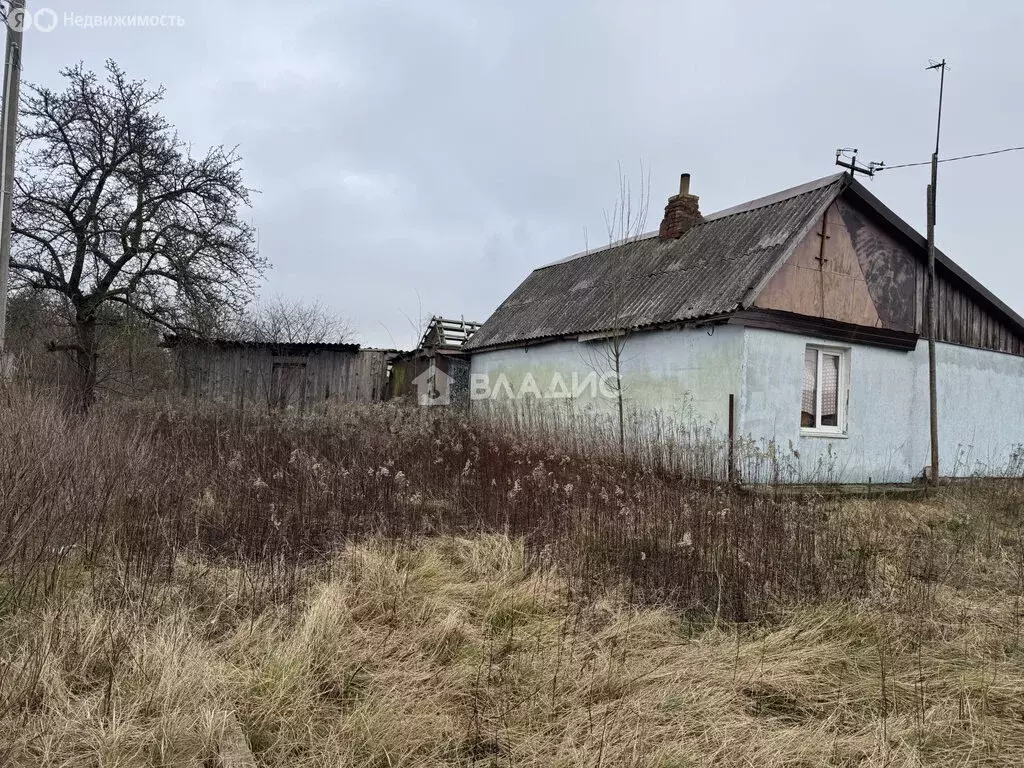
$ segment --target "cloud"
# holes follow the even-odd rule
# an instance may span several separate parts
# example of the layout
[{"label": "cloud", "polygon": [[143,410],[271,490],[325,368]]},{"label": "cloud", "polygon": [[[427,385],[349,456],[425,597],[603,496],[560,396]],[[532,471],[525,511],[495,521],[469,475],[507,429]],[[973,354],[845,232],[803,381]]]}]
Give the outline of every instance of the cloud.
[{"label": "cloud", "polygon": [[[928,58],[946,52],[951,59],[946,147],[970,152],[1024,137],[1024,105],[1006,95],[1022,91],[1013,42],[1024,21],[1016,2],[993,3],[984,14],[914,2],[899,4],[868,0],[852,18],[847,4],[675,3],[656,0],[493,3],[482,0],[300,0],[283,7],[267,1],[151,2],[145,12],[179,14],[186,27],[170,30],[60,30],[26,39],[26,77],[51,82],[58,68],[81,59],[98,68],[111,55],[133,75],[167,84],[166,114],[188,141],[240,145],[250,182],[260,190],[252,211],[264,253],[274,264],[267,293],[317,296],[350,317],[366,343],[387,345],[410,336],[408,317],[444,312],[482,321],[531,269],[605,240],[602,211],[614,204],[619,165],[638,187],[641,160],[650,173],[649,229],[655,228],[680,172],[689,171],[706,212],[831,173],[834,147],[858,145],[868,159],[927,160],[936,85],[922,69]],[[940,194],[940,245],[1019,309],[1024,309],[1024,268],[1013,258],[1015,181],[1024,157],[1007,156],[999,161],[944,168]],[[915,225],[922,224],[924,174],[894,171],[877,178],[871,189]],[[94,3],[91,13],[139,13],[137,2],[114,0]],[[54,10],[83,13],[62,0]]]}]

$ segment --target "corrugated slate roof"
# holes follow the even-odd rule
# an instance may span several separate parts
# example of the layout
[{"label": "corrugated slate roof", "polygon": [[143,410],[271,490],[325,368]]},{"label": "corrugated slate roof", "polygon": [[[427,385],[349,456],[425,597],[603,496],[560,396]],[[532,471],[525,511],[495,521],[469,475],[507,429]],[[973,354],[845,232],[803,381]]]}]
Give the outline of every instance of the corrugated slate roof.
[{"label": "corrugated slate roof", "polygon": [[351,343],[316,343],[255,341],[238,339],[206,338],[164,334],[162,346],[170,348],[188,347],[266,349],[277,355],[305,355],[323,352],[337,352],[358,353],[361,348],[359,344]]},{"label": "corrugated slate roof", "polygon": [[466,348],[473,349],[622,328],[640,328],[710,317],[735,311],[751,291],[755,290],[786,257],[848,182],[846,174],[838,174],[704,217],[705,221],[676,240],[662,240],[655,234],[587,253],[535,270],[495,312],[469,342]]}]

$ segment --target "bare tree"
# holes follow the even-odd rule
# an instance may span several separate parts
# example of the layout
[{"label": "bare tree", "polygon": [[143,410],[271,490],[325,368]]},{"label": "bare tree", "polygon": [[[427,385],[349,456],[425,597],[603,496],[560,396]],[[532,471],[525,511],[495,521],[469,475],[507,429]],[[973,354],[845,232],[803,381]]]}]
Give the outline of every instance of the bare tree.
[{"label": "bare tree", "polygon": [[[636,326],[632,309],[628,304],[628,287],[621,280],[609,285],[608,327],[595,334],[589,344],[587,363],[602,377],[610,373],[610,379],[605,381],[613,391],[616,401],[618,438],[620,451],[625,453],[625,384],[623,380],[623,366],[628,341]],[[640,170],[641,186],[638,193],[634,193],[631,183],[619,168],[619,191],[613,208],[604,212],[609,248],[615,247],[620,250],[620,258],[627,260],[643,236],[648,214],[650,179],[642,164]]]},{"label": "bare tree", "polygon": [[72,343],[54,346],[73,352],[77,374],[76,391],[83,409],[94,401],[97,379],[97,322],[104,310],[118,305],[164,329],[201,336],[227,312],[242,310],[266,266],[256,250],[253,229],[239,214],[250,202],[250,190],[243,182],[238,151],[218,146],[196,156],[157,110],[165,91],[128,78],[115,62],[108,60],[104,80],[80,65],[62,71],[67,87],[61,92],[33,85],[23,103],[20,139],[24,159],[16,182],[12,274],[17,285],[56,293],[69,308],[75,331]]},{"label": "bare tree", "polygon": [[292,301],[279,295],[268,300],[258,302],[243,314],[233,335],[247,341],[286,343],[349,343],[354,337],[349,321],[317,299]]}]

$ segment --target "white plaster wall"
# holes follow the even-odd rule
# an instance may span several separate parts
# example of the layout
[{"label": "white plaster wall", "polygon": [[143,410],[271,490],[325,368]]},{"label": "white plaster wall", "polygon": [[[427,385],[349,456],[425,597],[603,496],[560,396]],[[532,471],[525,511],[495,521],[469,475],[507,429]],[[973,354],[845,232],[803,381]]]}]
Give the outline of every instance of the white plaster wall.
[{"label": "white plaster wall", "polygon": [[[929,459],[927,344],[922,341],[909,353],[869,346],[840,344],[813,337],[735,326],[719,326],[711,336],[706,329],[666,330],[633,335],[626,340],[622,356],[623,399],[628,413],[712,426],[712,432],[724,436],[727,426],[729,393],[737,395],[737,434],[754,445],[754,454],[767,452],[771,444],[784,480],[813,482],[906,482],[920,476]],[[1019,473],[1024,453],[1024,358],[952,345],[937,346],[941,465],[942,475],[1004,474],[1016,459]],[[526,347],[476,352],[471,359],[471,388],[476,387],[474,408],[486,403],[509,404],[509,393],[521,396],[520,405],[551,407],[576,413],[612,417],[618,405],[613,393],[590,387],[582,395],[568,398],[550,387],[557,374],[565,385],[611,371],[606,342],[567,340]],[[850,348],[850,387],[847,436],[841,438],[802,435],[799,425],[804,353],[807,343]],[[537,389],[521,392],[527,376],[532,377]],[[766,463],[754,460],[761,472]]]},{"label": "white plaster wall", "polygon": [[909,479],[917,453],[910,427],[915,395],[917,366],[913,354],[854,344],[850,349],[850,392],[848,404],[848,432],[846,437],[811,437],[800,434],[800,415],[805,349],[808,344],[841,345],[816,338],[765,330],[745,329],[744,393],[740,406],[739,433],[754,439],[762,447],[773,441],[781,462],[793,469],[795,480],[857,482],[895,482]]},{"label": "white plaster wall", "polygon": [[[720,432],[727,428],[729,393],[739,396],[742,384],[743,328],[723,325],[710,334],[706,329],[667,330],[634,334],[625,340],[621,357],[624,404],[629,412],[655,412],[678,420],[694,420],[713,424]],[[501,377],[508,381],[514,394],[520,393],[527,373],[535,380],[541,393],[540,399],[551,404],[566,404],[565,398],[550,397],[550,384],[556,374],[568,384],[574,374],[581,383],[589,375],[611,373],[607,341],[580,342],[575,340],[564,340],[533,346],[477,352],[471,358],[471,379],[477,386],[475,404],[479,404],[485,380],[489,386],[493,402],[507,402],[508,389],[497,384]],[[618,405],[612,389],[591,398],[589,387],[587,393],[572,400],[571,407],[582,412],[612,413]]]},{"label": "white plaster wall", "polygon": [[[939,344],[936,351],[940,458],[942,475],[1003,474],[1009,468],[1019,473],[1024,452],[1024,357],[998,353],[952,345]],[[916,356],[918,363],[918,397],[915,421],[918,425],[917,434],[923,435],[919,448],[921,466],[929,462],[928,421],[928,368],[926,342],[919,342]]]},{"label": "white plaster wall", "polygon": [[[776,451],[802,481],[829,480],[840,482],[904,482],[920,476],[929,459],[928,378],[927,345],[921,340],[911,353],[860,345],[843,345],[811,337],[749,328],[744,333],[743,391],[739,413],[739,432],[763,446],[774,440]],[[1004,474],[1024,442],[1024,358],[940,343],[937,347],[938,404],[940,423],[940,464],[942,475]],[[802,436],[799,418],[804,353],[807,343],[850,347],[850,387],[847,437]]]}]

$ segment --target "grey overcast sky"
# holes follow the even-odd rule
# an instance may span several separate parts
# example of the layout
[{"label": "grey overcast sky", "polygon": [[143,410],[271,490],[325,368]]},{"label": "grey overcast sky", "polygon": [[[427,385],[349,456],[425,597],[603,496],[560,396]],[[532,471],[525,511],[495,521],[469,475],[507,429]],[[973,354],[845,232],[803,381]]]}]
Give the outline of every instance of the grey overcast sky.
[{"label": "grey overcast sky", "polygon": [[[30,10],[54,9],[59,22],[52,32],[26,32],[24,78],[57,86],[59,68],[81,60],[98,71],[112,57],[133,76],[167,86],[164,113],[197,148],[216,143],[240,146],[250,184],[260,190],[251,213],[263,253],[273,262],[264,293],[319,298],[350,318],[363,344],[409,347],[415,339],[410,319],[434,313],[484,320],[531,269],[577,251],[606,240],[602,211],[615,202],[619,163],[636,181],[641,160],[651,173],[649,228],[655,228],[681,171],[690,171],[705,213],[832,173],[836,146],[858,146],[864,160],[926,161],[932,149],[938,78],[924,69],[931,57],[949,59],[942,155],[948,156],[1024,144],[1024,1],[1015,0],[943,3],[918,0],[689,2],[682,0],[342,0],[190,0],[29,1]],[[1021,247],[1023,151],[941,166],[938,245],[1019,312],[1024,313],[1024,260]],[[927,167],[881,173],[868,188],[923,232]],[[64,15],[174,14],[184,26],[84,28],[65,24]]]}]

